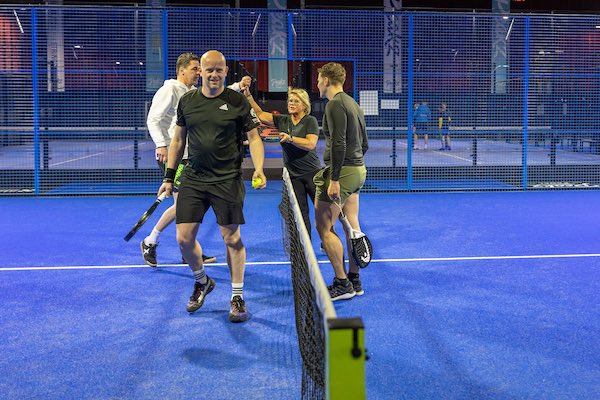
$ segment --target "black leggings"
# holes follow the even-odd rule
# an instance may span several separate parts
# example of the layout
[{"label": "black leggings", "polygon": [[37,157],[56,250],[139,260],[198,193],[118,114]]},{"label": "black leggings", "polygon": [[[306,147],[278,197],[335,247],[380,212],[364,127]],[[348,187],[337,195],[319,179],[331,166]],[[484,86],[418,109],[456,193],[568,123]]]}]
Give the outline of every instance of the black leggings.
[{"label": "black leggings", "polygon": [[313,178],[317,171],[313,171],[304,175],[291,178],[291,182],[301,210],[304,222],[306,226],[309,236],[311,236],[311,220],[309,210],[308,198],[310,198],[314,205],[316,188],[314,183]]}]

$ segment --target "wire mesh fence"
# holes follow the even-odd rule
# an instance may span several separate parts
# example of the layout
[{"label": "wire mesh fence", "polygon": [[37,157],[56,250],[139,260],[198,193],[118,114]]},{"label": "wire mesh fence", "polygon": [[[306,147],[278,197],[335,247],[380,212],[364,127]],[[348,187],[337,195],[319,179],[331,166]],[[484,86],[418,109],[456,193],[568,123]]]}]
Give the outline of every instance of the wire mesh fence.
[{"label": "wire mesh fence", "polygon": [[254,79],[252,90],[264,110],[286,112],[284,99],[287,86],[305,87],[311,96],[313,113],[320,122],[325,104],[316,87],[317,69],[327,61],[339,61],[348,71],[344,89],[358,100],[366,115],[370,147],[365,159],[369,170],[365,191],[516,190],[539,188],[600,188],[600,16],[523,15],[354,11],[116,7],[0,7],[0,156],[1,195],[29,194],[42,195],[109,193],[154,193],[161,179],[145,120],[154,93],[166,79],[175,78],[175,62],[179,54],[217,49],[225,54],[229,68],[228,84],[250,74]]}]

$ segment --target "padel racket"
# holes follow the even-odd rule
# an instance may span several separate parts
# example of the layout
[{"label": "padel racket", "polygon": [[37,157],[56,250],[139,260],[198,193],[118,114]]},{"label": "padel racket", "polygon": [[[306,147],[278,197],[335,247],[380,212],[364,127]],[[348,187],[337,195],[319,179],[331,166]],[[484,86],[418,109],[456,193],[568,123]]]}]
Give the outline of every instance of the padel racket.
[{"label": "padel racket", "polygon": [[258,128],[259,134],[265,143],[266,142],[278,142],[280,141],[279,132],[277,128],[261,123]]},{"label": "padel racket", "polygon": [[339,208],[340,212],[339,219],[344,226],[346,231],[350,233],[350,241],[351,250],[350,252],[357,265],[361,268],[367,267],[372,258],[372,244],[366,235],[361,231],[353,229],[343,211],[341,206],[336,202],[333,203]]},{"label": "padel racket", "polygon": [[138,221],[128,233],[124,238],[125,241],[129,241],[138,231],[145,223],[148,219],[153,213],[161,202],[166,198],[166,192],[163,192],[156,200],[152,205],[141,217]]}]

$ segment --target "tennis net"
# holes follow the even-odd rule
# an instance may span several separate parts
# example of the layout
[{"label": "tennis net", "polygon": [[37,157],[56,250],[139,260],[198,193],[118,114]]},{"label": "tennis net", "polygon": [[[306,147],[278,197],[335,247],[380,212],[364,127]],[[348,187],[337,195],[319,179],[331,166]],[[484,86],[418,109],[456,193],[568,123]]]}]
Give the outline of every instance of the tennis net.
[{"label": "tennis net", "polygon": [[302,361],[302,399],[327,399],[327,366],[326,362],[327,348],[327,321],[336,318],[336,313],[319,268],[312,244],[304,223],[298,203],[287,171],[284,167],[282,198],[279,208],[282,216],[282,226],[284,233],[284,246],[290,258],[292,271],[292,283],[294,294],[296,327],[300,352]]}]

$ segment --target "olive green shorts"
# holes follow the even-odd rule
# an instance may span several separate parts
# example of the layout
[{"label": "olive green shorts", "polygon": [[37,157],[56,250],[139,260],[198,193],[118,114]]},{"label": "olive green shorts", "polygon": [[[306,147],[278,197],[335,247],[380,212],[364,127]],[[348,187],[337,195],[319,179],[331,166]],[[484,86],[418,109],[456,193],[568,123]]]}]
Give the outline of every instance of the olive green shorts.
[{"label": "olive green shorts", "polygon": [[[339,180],[341,192],[341,204],[344,204],[347,199],[350,195],[359,191],[362,187],[366,179],[367,168],[364,165],[360,166],[342,166]],[[316,187],[316,197],[318,201],[333,202],[328,196],[327,191],[330,182],[331,170],[329,166],[316,173],[313,179]]]}]

